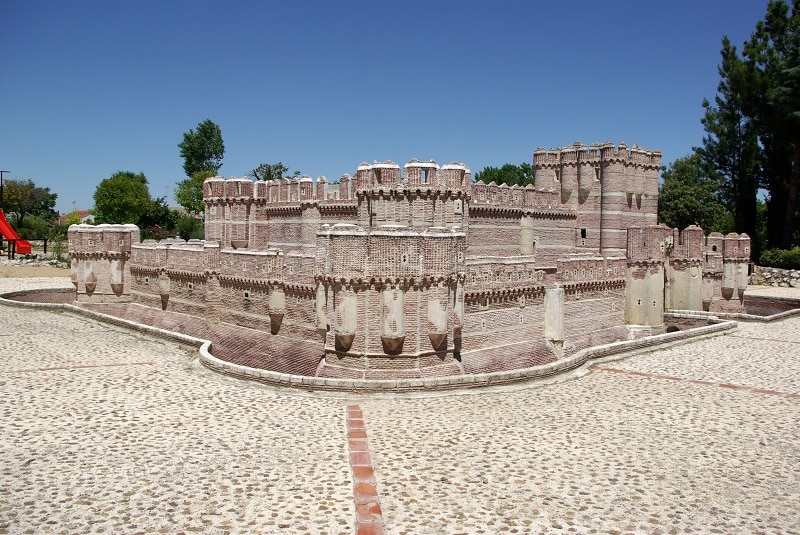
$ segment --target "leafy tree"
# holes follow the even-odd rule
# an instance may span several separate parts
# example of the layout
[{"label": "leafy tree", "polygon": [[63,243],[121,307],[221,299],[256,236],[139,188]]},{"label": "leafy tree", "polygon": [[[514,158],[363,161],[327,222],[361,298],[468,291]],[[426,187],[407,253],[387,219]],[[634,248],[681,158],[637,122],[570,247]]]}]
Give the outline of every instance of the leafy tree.
[{"label": "leafy tree", "polygon": [[733,215],[735,227],[738,232],[747,232],[751,237],[756,237],[756,218],[757,194],[760,182],[760,151],[756,129],[752,116],[748,113],[752,108],[752,95],[749,84],[753,74],[750,66],[740,58],[735,47],[724,36],[722,52],[722,62],[718,69],[721,78],[713,104],[704,99],[705,114],[702,122],[706,131],[702,147],[696,149],[707,174],[717,174],[720,178],[720,199]]},{"label": "leafy tree", "polygon": [[180,216],[176,226],[177,233],[180,238],[186,240],[193,238],[200,238],[201,236],[202,226],[195,216],[186,214]]},{"label": "leafy tree", "polygon": [[64,224],[67,228],[73,224],[80,224],[81,220],[80,216],[77,212],[73,212],[67,215],[66,215],[64,220]]},{"label": "leafy tree", "polygon": [[220,127],[209,119],[197,124],[197,130],[190,130],[183,134],[183,141],[179,144],[180,154],[184,161],[183,168],[187,177],[192,177],[199,172],[211,172],[215,175],[221,166],[225,150]]},{"label": "leafy tree", "polygon": [[508,163],[499,168],[490,166],[485,167],[482,171],[478,172],[474,177],[476,181],[480,180],[487,184],[493,181],[497,184],[520,185],[534,184],[535,180],[534,171],[531,164],[523,162],[519,165],[510,164]]},{"label": "leafy tree", "polygon": [[663,223],[670,227],[683,229],[692,224],[700,226],[707,232],[718,232],[727,233],[733,231],[733,219],[729,211],[715,197],[719,184],[719,177],[710,176],[705,172],[699,155],[695,153],[681,158],[662,168],[663,183],[660,187],[658,213],[659,223]]},{"label": "leafy tree", "polygon": [[199,171],[193,174],[191,177],[179,182],[176,187],[175,192],[175,196],[176,202],[186,210],[189,214],[198,214],[204,211],[203,194],[202,190],[205,179],[212,177],[216,175],[215,171],[207,170],[209,171]]},{"label": "leafy tree", "polygon": [[750,85],[753,96],[753,107],[751,113],[758,128],[760,142],[763,148],[765,184],[770,194],[768,201],[768,231],[770,245],[789,249],[793,241],[793,232],[797,231],[798,194],[800,194],[800,33],[800,0],[793,0],[791,6],[785,1],[771,0],[768,5],[765,18],[757,23],[756,30],[744,47],[744,54],[752,71]]},{"label": "leafy tree", "polygon": [[171,234],[174,230],[177,224],[180,214],[176,211],[170,209],[167,205],[165,196],[152,201],[147,212],[140,216],[137,224],[143,231],[143,236],[147,238],[152,237],[152,238],[161,239]]},{"label": "leafy tree", "polygon": [[284,166],[281,161],[275,164],[262,163],[257,167],[251,171],[250,175],[256,180],[261,180],[266,181],[285,178],[293,178],[300,175],[300,171],[294,171],[292,175],[288,175],[289,171],[289,167]]},{"label": "leafy tree", "polygon": [[31,178],[26,180],[3,180],[3,204],[2,209],[9,214],[13,214],[15,227],[22,228],[24,224],[25,215],[32,215],[47,221],[51,221],[59,215],[55,210],[57,194],[51,193],[49,188],[37,187]]},{"label": "leafy tree", "polygon": [[94,194],[95,208],[95,223],[128,223],[137,224],[142,217],[150,212],[153,202],[150,196],[146,176],[142,173],[137,174],[127,171],[118,171],[110,177],[101,181]]}]

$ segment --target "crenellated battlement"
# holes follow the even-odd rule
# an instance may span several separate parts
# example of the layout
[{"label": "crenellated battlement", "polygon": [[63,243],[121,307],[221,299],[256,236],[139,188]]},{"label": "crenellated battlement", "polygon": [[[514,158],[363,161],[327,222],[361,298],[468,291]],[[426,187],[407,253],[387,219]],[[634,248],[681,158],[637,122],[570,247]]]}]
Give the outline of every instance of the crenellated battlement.
[{"label": "crenellated battlement", "polygon": [[560,209],[559,193],[552,189],[536,188],[532,183],[525,186],[490,183],[486,184],[479,180],[472,184],[471,193],[473,206],[493,206],[499,208],[514,208],[536,210],[543,210]]},{"label": "crenellated battlement", "polygon": [[653,151],[639,147],[635,144],[630,148],[622,141],[618,146],[610,142],[592,144],[587,146],[577,140],[573,145],[557,148],[545,149],[540,147],[534,150],[533,155],[534,168],[552,168],[565,165],[599,165],[618,162],[628,165],[635,165],[658,169],[661,165],[662,156],[660,151]]},{"label": "crenellated battlement", "polygon": [[206,179],[203,186],[203,201],[208,206],[236,203],[277,204],[315,202],[356,200],[358,192],[400,190],[458,190],[469,191],[472,185],[471,171],[463,163],[452,162],[441,167],[434,161],[422,162],[415,159],[405,164],[401,173],[400,166],[391,161],[367,163],[363,162],[357,167],[355,176],[345,174],[340,177],[339,184],[330,184],[325,176],[320,176],[314,181],[309,175],[266,181],[254,181],[247,177],[231,177],[226,179],[219,176]]}]

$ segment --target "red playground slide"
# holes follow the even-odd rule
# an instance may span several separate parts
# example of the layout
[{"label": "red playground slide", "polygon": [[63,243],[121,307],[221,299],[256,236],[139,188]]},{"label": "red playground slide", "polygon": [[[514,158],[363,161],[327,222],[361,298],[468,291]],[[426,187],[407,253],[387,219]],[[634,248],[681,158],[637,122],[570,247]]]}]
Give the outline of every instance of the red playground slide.
[{"label": "red playground slide", "polygon": [[13,241],[16,243],[15,248],[17,254],[31,254],[31,246],[29,241],[20,238],[20,237],[8,222],[1,208],[0,210],[0,233],[4,238],[10,242]]}]

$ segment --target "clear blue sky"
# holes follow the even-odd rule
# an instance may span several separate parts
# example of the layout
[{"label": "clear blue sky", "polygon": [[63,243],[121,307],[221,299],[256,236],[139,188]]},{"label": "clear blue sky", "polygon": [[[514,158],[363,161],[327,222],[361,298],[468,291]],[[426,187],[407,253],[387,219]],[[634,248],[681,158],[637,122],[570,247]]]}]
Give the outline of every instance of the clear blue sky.
[{"label": "clear blue sky", "polygon": [[242,177],[261,162],[281,162],[310,176],[326,175],[330,181],[355,170],[359,162],[390,159],[402,165],[412,158],[465,162],[475,173],[486,166],[531,161],[533,148],[607,141],[663,150],[665,164],[685,155],[702,140],[702,99],[715,95],[721,38],[726,33],[739,48],[765,13],[767,0],[574,1],[524,0],[380,1],[207,2],[202,0],[74,1],[3,0],[0,4],[0,169],[11,171],[5,178],[31,179],[57,193],[59,212],[92,207],[96,185],[119,169],[146,173],[153,198],[166,195],[172,205],[174,184],[184,178],[178,146],[183,134],[208,117],[221,127],[226,149],[221,175]]}]

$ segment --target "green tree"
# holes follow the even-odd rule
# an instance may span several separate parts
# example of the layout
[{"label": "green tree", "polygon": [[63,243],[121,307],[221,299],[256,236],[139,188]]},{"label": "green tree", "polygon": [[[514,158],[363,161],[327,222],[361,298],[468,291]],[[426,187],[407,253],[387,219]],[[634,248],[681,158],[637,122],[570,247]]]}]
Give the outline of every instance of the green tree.
[{"label": "green tree", "polygon": [[148,211],[141,215],[136,223],[142,230],[143,238],[150,238],[161,239],[173,235],[180,216],[178,212],[169,208],[164,197],[151,201]]},{"label": "green tree", "polygon": [[793,233],[797,233],[798,197],[800,188],[800,0],[793,0],[790,5],[784,0],[773,0],[768,3],[765,19],[757,23],[756,30],[745,44],[743,52],[751,71],[749,83],[753,102],[749,112],[757,126],[763,159],[764,183],[769,192],[767,233],[770,245],[789,249],[794,240]]},{"label": "green tree", "polygon": [[26,215],[33,215],[45,221],[51,221],[59,215],[55,210],[57,194],[51,193],[48,187],[37,187],[32,179],[22,180],[3,180],[3,204],[2,209],[8,214],[13,215],[15,228],[20,228],[24,227],[24,219]]},{"label": "green tree", "polygon": [[212,172],[216,174],[222,165],[222,161],[225,150],[220,127],[208,118],[197,125],[197,131],[191,129],[183,135],[183,141],[179,143],[180,155],[184,160],[183,168],[187,177],[192,177],[199,172]]},{"label": "green tree", "polygon": [[272,180],[286,178],[293,178],[300,175],[300,171],[295,171],[289,176],[289,168],[282,164],[282,161],[276,164],[262,163],[257,167],[251,171],[250,176],[257,180],[267,181]]},{"label": "green tree", "polygon": [[141,218],[151,210],[153,202],[150,195],[145,175],[141,173],[136,174],[128,171],[118,171],[110,177],[101,181],[94,194],[95,208],[95,223],[118,223],[137,224]]},{"label": "green tree", "polygon": [[531,164],[524,162],[518,165],[508,163],[499,168],[490,166],[486,167],[475,175],[475,181],[480,180],[487,184],[494,181],[497,184],[518,185],[522,186],[535,183],[534,171]]},{"label": "green tree", "polygon": [[721,78],[713,104],[706,100],[702,101],[705,112],[702,122],[706,132],[702,147],[696,149],[707,174],[720,176],[719,198],[733,215],[736,231],[745,232],[752,237],[756,237],[757,194],[760,182],[760,150],[756,128],[751,114],[752,106],[752,94],[749,84],[753,75],[751,66],[740,58],[735,47],[724,36],[722,52],[722,62],[718,69]]},{"label": "green tree", "polygon": [[205,179],[212,177],[216,175],[215,171],[207,170],[209,171],[199,171],[193,174],[191,177],[179,182],[174,191],[176,202],[186,210],[189,214],[198,214],[204,211],[203,194],[203,186]]},{"label": "green tree", "polygon": [[180,216],[176,226],[176,230],[178,235],[181,239],[188,240],[192,238],[200,238],[201,236],[202,226],[196,217],[192,215],[185,214]]},{"label": "green tree", "polygon": [[734,230],[733,219],[729,211],[715,197],[719,184],[719,177],[709,176],[704,169],[699,155],[695,153],[677,160],[662,168],[662,184],[659,191],[658,208],[658,221],[670,227],[681,229],[693,224],[700,226],[707,232],[718,232],[727,233]]}]

